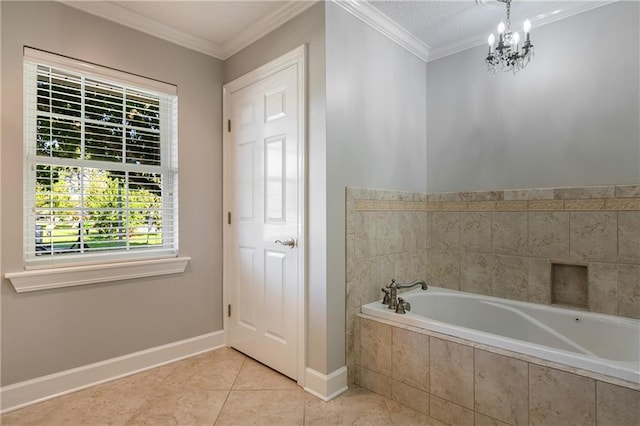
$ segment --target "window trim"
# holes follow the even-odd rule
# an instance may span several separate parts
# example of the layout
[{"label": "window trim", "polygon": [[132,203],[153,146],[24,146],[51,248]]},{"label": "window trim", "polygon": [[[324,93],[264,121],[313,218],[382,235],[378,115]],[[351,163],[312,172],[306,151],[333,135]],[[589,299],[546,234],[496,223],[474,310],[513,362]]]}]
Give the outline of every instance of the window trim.
[{"label": "window trim", "polygon": [[5,278],[10,280],[17,293],[37,291],[107,282],[111,282],[137,278],[183,273],[191,257],[172,257],[170,258],[161,258],[123,262],[64,267],[38,270],[31,270],[4,274]]},{"label": "window trim", "polygon": [[[167,164],[163,159],[163,165],[150,167],[155,172],[161,172],[168,181],[168,186],[162,190],[163,206],[172,205],[171,213],[172,219],[171,241],[170,245],[132,251],[97,252],[68,257],[36,259],[29,252],[28,233],[36,225],[30,226],[34,219],[28,212],[32,207],[29,203],[30,196],[35,190],[32,186],[34,178],[31,171],[38,159],[32,151],[34,141],[29,142],[25,139],[24,148],[25,174],[23,178],[24,184],[24,203],[25,215],[23,243],[23,263],[25,271],[31,270],[52,271],[77,267],[106,265],[104,269],[110,269],[112,264],[150,261],[178,256],[179,229],[177,192],[178,188],[177,155],[177,86],[140,76],[27,47],[24,47],[23,63],[41,63],[54,68],[64,69],[79,73],[86,77],[91,77],[106,81],[112,80],[118,85],[159,94],[167,103],[169,110],[164,111],[166,125],[169,126],[166,143],[161,143],[162,157],[167,159]],[[35,112],[27,108],[25,99],[24,132],[32,132],[35,124]],[[90,167],[118,167],[118,163],[108,163],[96,162]],[[64,159],[52,159],[56,162],[64,162]]]}]

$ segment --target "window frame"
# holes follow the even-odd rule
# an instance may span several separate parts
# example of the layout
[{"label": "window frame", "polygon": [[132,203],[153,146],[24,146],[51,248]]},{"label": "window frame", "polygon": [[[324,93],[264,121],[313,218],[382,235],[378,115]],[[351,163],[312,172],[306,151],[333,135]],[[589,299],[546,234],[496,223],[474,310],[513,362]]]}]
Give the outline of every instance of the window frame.
[{"label": "window frame", "polygon": [[[36,289],[67,286],[177,272],[176,264],[184,271],[189,258],[178,258],[178,212],[177,113],[177,86],[39,50],[25,47],[23,60],[24,66],[24,143],[23,185],[24,195],[23,246],[24,272],[5,274],[14,283],[23,279],[51,275],[46,271],[57,269],[57,275],[78,272],[86,276],[51,281],[51,286],[36,282]],[[167,108],[160,108],[161,132],[166,133],[160,136],[161,165],[140,167],[163,175],[162,200],[163,224],[169,220],[171,224],[167,242],[153,248],[141,248],[74,254],[36,256],[36,240],[34,232],[36,228],[36,169],[38,164],[56,164],[65,163],[64,159],[50,157],[50,161],[39,161],[47,158],[37,155],[36,141],[37,105],[36,72],[38,65],[59,69],[120,86],[126,87],[138,92],[159,95]],[[118,162],[99,162],[84,159],[72,163],[105,170],[133,170],[137,167]],[[87,271],[112,271],[105,276],[87,276]],[[179,262],[168,261],[173,258]],[[28,90],[28,84],[34,85]],[[162,264],[168,265],[163,269]]]}]

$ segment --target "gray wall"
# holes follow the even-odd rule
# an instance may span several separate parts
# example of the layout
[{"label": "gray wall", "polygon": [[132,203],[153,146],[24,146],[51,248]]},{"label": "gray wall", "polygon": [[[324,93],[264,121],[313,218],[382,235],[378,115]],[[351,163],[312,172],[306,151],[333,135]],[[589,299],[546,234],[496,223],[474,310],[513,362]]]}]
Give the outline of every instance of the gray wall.
[{"label": "gray wall", "polygon": [[427,192],[460,191],[487,189],[602,185],[640,182],[639,85],[639,4],[635,2],[619,2],[532,30],[536,56],[527,68],[517,74],[488,75],[485,68],[486,47],[479,47],[429,63],[427,67],[427,121],[428,127]]},{"label": "gray wall", "polygon": [[426,63],[337,6],[328,2],[326,8],[327,133],[327,273],[328,337],[334,350],[329,353],[329,371],[344,366],[345,291],[345,186],[420,192],[426,192]]},{"label": "gray wall", "polygon": [[308,202],[307,254],[309,261],[307,265],[308,286],[307,297],[307,366],[322,373],[331,373],[332,369],[327,370],[327,353],[332,350],[335,342],[327,343],[327,268],[326,257],[327,249],[326,236],[327,232],[326,209],[326,137],[325,106],[325,19],[324,4],[318,3],[292,20],[226,60],[224,64],[224,82],[227,83],[303,44],[307,44],[307,108]]},{"label": "gray wall", "polygon": [[222,192],[221,103],[222,62],[212,58],[81,12],[57,2],[2,2],[2,67],[1,71],[2,99],[1,219],[2,239],[1,274],[22,270],[22,50],[25,45],[176,84],[179,95],[179,120],[180,202],[180,255],[193,258],[184,274],[17,294],[8,280],[2,280],[2,386],[9,384],[211,332],[222,329],[222,252],[221,211]]}]

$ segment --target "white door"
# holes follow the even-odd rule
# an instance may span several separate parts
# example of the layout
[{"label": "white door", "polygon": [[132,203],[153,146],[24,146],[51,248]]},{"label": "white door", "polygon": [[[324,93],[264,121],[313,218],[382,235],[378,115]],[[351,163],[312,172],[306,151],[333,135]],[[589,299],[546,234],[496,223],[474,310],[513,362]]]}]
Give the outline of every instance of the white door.
[{"label": "white door", "polygon": [[225,230],[225,284],[227,307],[227,344],[294,379],[298,378],[301,358],[299,336],[302,332],[301,309],[303,253],[301,249],[303,222],[303,142],[301,104],[298,82],[302,75],[299,63],[293,62],[287,66],[281,64],[278,71],[265,75],[255,72],[255,81],[247,80],[247,76],[225,86],[227,123],[225,142],[225,207],[227,211]]}]

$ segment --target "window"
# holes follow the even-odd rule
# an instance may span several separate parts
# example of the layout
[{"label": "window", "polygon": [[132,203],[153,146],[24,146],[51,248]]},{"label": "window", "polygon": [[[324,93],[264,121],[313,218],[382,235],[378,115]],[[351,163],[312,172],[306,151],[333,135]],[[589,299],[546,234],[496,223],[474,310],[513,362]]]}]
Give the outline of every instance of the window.
[{"label": "window", "polygon": [[82,263],[97,263],[176,255],[178,247],[177,194],[177,92],[174,86],[27,48],[24,59],[24,103],[25,191],[24,247],[26,267],[72,265]]}]

